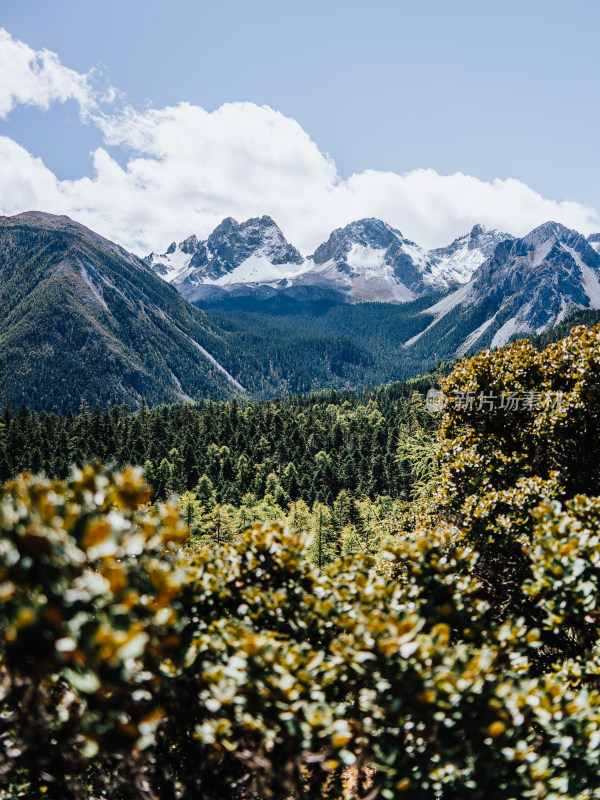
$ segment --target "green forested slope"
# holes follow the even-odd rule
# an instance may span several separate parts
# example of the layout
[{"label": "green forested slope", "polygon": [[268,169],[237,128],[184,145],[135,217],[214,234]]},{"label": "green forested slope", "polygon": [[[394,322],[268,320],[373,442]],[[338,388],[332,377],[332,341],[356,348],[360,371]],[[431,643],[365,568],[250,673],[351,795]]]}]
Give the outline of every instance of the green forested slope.
[{"label": "green forested slope", "polygon": [[405,380],[430,368],[441,355],[433,348],[406,349],[403,344],[427,325],[431,317],[420,312],[432,303],[431,297],[404,304],[364,303],[359,305],[303,304],[289,304],[283,308],[261,304],[249,311],[231,304],[223,308],[205,308],[209,320],[228,333],[229,353],[233,367],[241,374],[250,375],[249,380],[257,397],[304,393],[326,388],[360,390],[396,380]]},{"label": "green forested slope", "polygon": [[[125,403],[136,409],[144,400],[148,406],[209,398],[219,400],[242,395],[255,400],[324,390],[360,390],[421,374],[443,360],[451,359],[474,323],[465,310],[454,309],[427,334],[408,347],[403,346],[433,320],[425,311],[435,299],[430,297],[402,305],[378,304],[342,305],[289,303],[284,306],[228,307],[201,310],[189,304],[136,257],[67,218],[34,212],[0,219],[0,403],[56,412],[76,411],[81,403],[111,407]],[[577,321],[595,320],[595,312],[581,312]],[[547,331],[539,342],[557,335]]]},{"label": "green forested slope", "polygon": [[137,406],[143,397],[151,404],[205,396],[225,397],[233,395],[234,387],[189,338],[211,351],[224,349],[219,336],[203,314],[192,307],[133,256],[70,220],[46,215],[29,214],[0,220],[0,397],[2,402],[27,403],[35,408],[59,411],[77,407],[83,397],[89,402],[111,405],[127,402]]},{"label": "green forested slope", "polygon": [[[144,398],[148,406],[209,397],[220,399],[242,393],[233,381],[238,381],[253,399],[301,393],[327,388],[356,390],[416,374],[434,362],[435,352],[408,353],[401,344],[429,320],[419,313],[427,303],[423,300],[403,306],[372,304],[361,306],[299,307],[284,315],[240,311],[203,311],[192,306],[134,256],[71,220],[38,212],[0,219],[0,402],[59,412],[77,409],[82,398],[90,405],[114,406],[125,402],[136,408]],[[201,352],[194,342],[204,347],[231,376],[230,380]]]}]

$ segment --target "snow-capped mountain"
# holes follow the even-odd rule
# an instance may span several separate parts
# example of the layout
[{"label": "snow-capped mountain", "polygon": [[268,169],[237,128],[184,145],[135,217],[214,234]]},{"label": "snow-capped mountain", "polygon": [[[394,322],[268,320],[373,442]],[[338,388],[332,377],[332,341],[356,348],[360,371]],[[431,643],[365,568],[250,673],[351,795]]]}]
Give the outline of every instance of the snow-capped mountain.
[{"label": "snow-capped mountain", "polygon": [[423,331],[404,344],[411,348],[418,342],[435,344],[461,355],[472,349],[501,346],[518,333],[541,332],[560,323],[573,309],[600,308],[600,255],[583,235],[556,222],[547,222],[520,239],[507,239],[497,245],[493,254],[476,271],[470,281],[422,313],[434,317]]},{"label": "snow-capped mountain", "polygon": [[314,282],[316,276],[328,280],[354,301],[406,302],[421,296],[445,290],[468,281],[473,273],[493,251],[497,244],[511,236],[495,231],[487,231],[481,226],[475,226],[470,233],[456,240],[449,247],[428,251],[403,236],[400,231],[377,219],[363,219],[333,232],[328,241],[319,247],[311,258],[312,266],[299,277],[298,282],[306,284]]},{"label": "snow-capped mountain", "polygon": [[493,254],[497,246],[502,241],[514,239],[510,234],[501,232],[495,229],[487,230],[481,225],[475,225],[469,233],[453,241],[449,246],[430,251],[430,255],[436,263],[432,273],[435,277],[437,287],[449,288],[454,285],[466,283],[478,267]]},{"label": "snow-capped mountain", "polygon": [[469,280],[474,270],[488,257],[499,242],[512,237],[497,231],[487,231],[480,225],[447,247],[428,251],[403,236],[400,231],[377,219],[363,219],[336,230],[312,255],[305,258],[288,242],[270,216],[251,219],[241,224],[230,218],[223,221],[205,241],[199,241],[194,235],[178,245],[174,241],[163,255],[150,254],[144,261],[162,277],[170,282],[190,301],[213,301],[228,296],[248,295],[268,299],[278,294],[307,300],[332,297],[342,302],[372,301],[402,303],[424,295],[446,290]]},{"label": "snow-capped mountain", "polygon": [[192,258],[198,250],[204,247],[204,243],[199,241],[194,234],[179,244],[172,242],[165,252],[159,255],[152,253],[142,260],[149,266],[161,277],[166,281],[170,283],[176,281],[187,269]]},{"label": "snow-capped mountain", "polygon": [[593,249],[600,253],[600,233],[595,233],[587,237],[588,242]]},{"label": "snow-capped mountain", "polygon": [[427,288],[426,276],[431,266],[431,261],[426,250],[402,236],[401,232],[384,222],[371,218],[357,221],[334,231],[326,242],[317,248],[310,260],[310,269],[304,272],[297,282],[306,285],[329,286],[344,293],[349,301],[360,301],[407,302],[426,292]]},{"label": "snow-capped mountain", "polygon": [[[145,261],[70,219],[38,211],[0,218],[0,332],[4,354],[0,362],[0,387],[7,401],[49,410],[77,408],[83,396],[89,404],[182,402],[208,396],[225,398],[245,392],[264,395],[350,385],[360,387],[376,380],[398,379],[427,370],[438,361],[503,344],[515,336],[547,330],[579,309],[600,309],[600,233],[586,237],[552,221],[517,239],[477,226],[447,247],[428,252],[403,236],[398,230],[376,219],[360,220],[333,232],[311,257],[303,258],[268,216],[239,223],[227,218],[204,242],[194,236]],[[157,276],[157,271],[194,301],[227,299],[216,316],[195,308]],[[347,307],[365,300],[385,301],[383,306]],[[236,316],[235,327],[221,324],[229,308]],[[315,377],[305,364],[315,357]],[[257,314],[238,314],[249,307]]]},{"label": "snow-capped mountain", "polygon": [[173,242],[164,255],[159,256],[152,254],[144,260],[156,272],[177,287],[181,294],[192,301],[203,296],[202,286],[227,287],[240,284],[259,284],[279,281],[297,273],[304,263],[304,259],[296,249],[286,241],[280,229],[268,215],[239,223],[232,218],[226,218],[211,234],[206,241],[199,241],[194,235],[177,245]]}]

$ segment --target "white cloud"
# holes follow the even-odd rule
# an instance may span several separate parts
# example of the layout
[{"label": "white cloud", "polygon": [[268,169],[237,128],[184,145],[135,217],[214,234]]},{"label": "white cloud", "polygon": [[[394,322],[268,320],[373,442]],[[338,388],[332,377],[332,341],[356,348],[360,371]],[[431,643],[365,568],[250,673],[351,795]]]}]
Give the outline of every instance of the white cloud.
[{"label": "white cloud", "polygon": [[89,75],[83,75],[62,65],[56,54],[48,50],[36,51],[24,43],[15,39],[4,29],[0,28],[0,118],[5,118],[18,104],[33,105],[45,109],[55,101],[64,102],[73,98],[85,110],[93,105],[93,94],[89,81]]},{"label": "white cloud", "polygon": [[[226,215],[241,219],[268,213],[278,222],[287,238],[305,253],[309,253],[328,236],[332,229],[364,216],[376,216],[398,227],[405,235],[428,247],[444,245],[479,222],[520,236],[550,218],[586,233],[600,229],[597,211],[576,202],[548,200],[515,178],[486,182],[460,173],[445,176],[427,168],[402,175],[368,170],[341,181],[331,158],[323,154],[297,122],[270,108],[248,103],[229,103],[213,112],[185,103],[172,107],[108,114],[94,108],[88,78],[62,66],[54,53],[34,51],[0,31],[0,75],[14,76],[0,83],[0,117],[19,103],[33,103],[45,107],[54,100],[76,99],[103,133],[106,147],[93,152],[94,177],[71,181],[60,181],[46,166],[10,138],[0,138],[0,211],[6,215],[34,208],[69,215],[137,253],[162,252],[171,240],[179,240],[193,233],[205,237]],[[109,151],[117,145],[130,154],[124,169]]]}]

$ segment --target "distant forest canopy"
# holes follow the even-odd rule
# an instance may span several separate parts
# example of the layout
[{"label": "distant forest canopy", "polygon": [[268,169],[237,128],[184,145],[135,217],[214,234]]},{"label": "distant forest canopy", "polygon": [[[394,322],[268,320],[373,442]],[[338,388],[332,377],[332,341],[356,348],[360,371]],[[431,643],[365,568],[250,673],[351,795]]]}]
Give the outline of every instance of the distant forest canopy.
[{"label": "distant forest canopy", "polygon": [[[64,480],[71,466],[99,460],[120,467],[130,464],[143,466],[158,499],[196,489],[202,477],[215,502],[239,505],[252,494],[258,501],[268,494],[276,495],[282,507],[295,500],[331,504],[342,490],[358,498],[385,496],[409,501],[414,481],[413,468],[407,459],[398,458],[398,441],[414,436],[418,430],[432,435],[440,420],[425,410],[422,397],[456,366],[450,361],[427,374],[401,382],[395,382],[360,392],[330,390],[260,402],[244,400],[214,401],[147,407],[134,411],[127,405],[88,408],[83,400],[77,413],[56,414],[31,410],[24,405],[17,410],[6,404],[0,415],[0,484],[25,470]],[[551,331],[530,338],[538,350],[568,334],[574,324],[591,326],[600,319],[600,311],[583,311]]]},{"label": "distant forest canopy", "polygon": [[[436,296],[423,298],[402,305],[382,303],[360,303],[354,306],[329,304],[270,304],[230,299],[214,305],[199,304],[212,324],[228,333],[228,351],[219,357],[250,391],[254,399],[264,399],[328,388],[350,388],[358,391],[394,381],[404,381],[435,368],[436,364],[456,361],[456,352],[473,328],[470,315],[457,307],[434,327],[438,334],[433,340],[423,336],[407,348],[404,343],[423,330],[423,313],[435,302]],[[538,349],[564,337],[577,325],[592,327],[600,321],[600,310],[575,310],[567,320],[539,335],[518,333],[510,341],[529,338]],[[466,355],[471,356],[479,349],[476,342]],[[262,359],[253,358],[254,353],[262,353]]]},{"label": "distant forest canopy", "polygon": [[399,440],[419,429],[434,431],[439,421],[424,407],[423,396],[438,379],[435,373],[402,383],[394,383],[360,394],[327,390],[309,395],[259,403],[232,401],[163,406],[133,412],[126,406],[88,409],[83,405],[79,412],[62,415],[5,407],[0,418],[0,478],[2,482],[23,471],[42,472],[53,478],[66,478],[72,463],[80,466],[93,460],[118,465],[143,465],[157,499],[195,489],[202,477],[207,477],[216,502],[238,505],[248,493],[260,499],[268,492],[277,493],[282,504],[300,499],[308,503],[332,503],[342,489],[359,498],[383,495],[408,499],[411,488],[410,470],[396,457]]}]

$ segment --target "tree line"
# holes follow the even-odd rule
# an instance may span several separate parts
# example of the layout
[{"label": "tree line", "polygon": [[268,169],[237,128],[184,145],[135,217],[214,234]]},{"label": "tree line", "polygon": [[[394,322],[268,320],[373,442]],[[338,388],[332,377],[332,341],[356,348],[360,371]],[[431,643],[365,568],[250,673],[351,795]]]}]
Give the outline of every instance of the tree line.
[{"label": "tree line", "polygon": [[398,439],[420,429],[433,430],[438,422],[424,408],[422,394],[432,382],[431,376],[419,380],[393,384],[358,395],[351,392],[325,391],[302,397],[256,403],[202,401],[198,403],[148,408],[144,405],[133,413],[126,405],[104,410],[98,406],[90,411],[83,403],[78,413],[57,414],[5,407],[0,416],[0,478],[2,482],[25,470],[64,480],[72,464],[80,466],[91,461],[144,467],[157,499],[199,489],[217,502],[239,506],[248,494],[259,500],[270,494],[283,508],[300,499],[311,506],[316,502],[331,505],[342,490],[354,497],[375,499],[378,495],[408,500],[413,482],[409,463],[397,458]]}]

